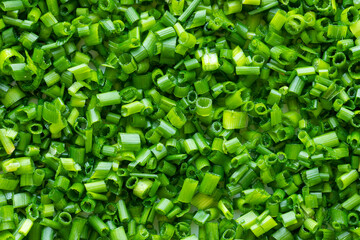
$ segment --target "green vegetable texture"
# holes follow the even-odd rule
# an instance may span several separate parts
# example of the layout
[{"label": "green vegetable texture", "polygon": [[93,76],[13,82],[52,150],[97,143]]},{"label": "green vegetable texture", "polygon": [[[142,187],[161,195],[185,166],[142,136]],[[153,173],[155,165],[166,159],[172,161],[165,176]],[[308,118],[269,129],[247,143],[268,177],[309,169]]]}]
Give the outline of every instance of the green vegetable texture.
[{"label": "green vegetable texture", "polygon": [[355,0],[57,0],[0,0],[0,240],[250,240],[254,239],[295,240],[353,240],[360,239],[360,83],[360,2]]}]

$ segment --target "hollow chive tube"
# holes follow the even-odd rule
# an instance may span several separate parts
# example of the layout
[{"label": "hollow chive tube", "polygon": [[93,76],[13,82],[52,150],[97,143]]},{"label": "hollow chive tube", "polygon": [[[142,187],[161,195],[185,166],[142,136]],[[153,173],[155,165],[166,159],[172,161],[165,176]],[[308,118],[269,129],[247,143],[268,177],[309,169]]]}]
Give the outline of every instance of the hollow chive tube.
[{"label": "hollow chive tube", "polygon": [[241,154],[231,159],[231,166],[234,168],[236,168],[241,165],[248,162],[251,159],[249,155],[250,154],[244,153]]},{"label": "hollow chive tube", "polygon": [[40,224],[44,226],[54,228],[52,229],[60,230],[62,227],[63,226],[59,223],[49,219],[45,218],[43,218],[40,222]]},{"label": "hollow chive tube", "polygon": [[119,133],[118,137],[118,141],[121,145],[121,150],[124,151],[136,151],[140,150],[141,144],[140,135],[136,133]]},{"label": "hollow chive tube", "polygon": [[239,129],[247,127],[248,123],[248,114],[245,112],[240,112],[228,110],[225,110],[223,113],[223,128],[228,129]]},{"label": "hollow chive tube", "polygon": [[136,100],[138,92],[136,88],[132,87],[127,87],[123,89],[119,92],[119,93],[121,97],[121,102],[126,103],[130,103]]},{"label": "hollow chive tube", "polygon": [[120,226],[120,227],[110,230],[110,238],[116,240],[126,240],[128,239],[127,235],[123,226]]},{"label": "hollow chive tube", "polygon": [[233,138],[229,140],[224,141],[224,147],[228,153],[233,153],[237,152],[240,147],[241,147],[241,144],[237,137]]},{"label": "hollow chive tube", "polygon": [[[173,185],[169,185],[169,182],[167,182],[164,184],[162,184],[166,186],[164,186],[159,188],[158,192],[157,193],[159,197],[164,198],[171,198],[175,196],[176,194],[176,190],[174,186]],[[166,182],[168,179],[165,179]]]},{"label": "hollow chive tube", "polygon": [[195,162],[196,169],[200,170],[204,172],[207,172],[210,168],[210,164],[207,158],[205,157],[200,157],[196,159]]},{"label": "hollow chive tube", "polygon": [[339,142],[338,136],[337,136],[336,132],[332,131],[316,137],[314,138],[313,139],[315,143],[315,144],[319,145],[323,145],[329,147],[334,147],[338,146]]},{"label": "hollow chive tube", "polygon": [[210,240],[220,239],[219,234],[218,225],[214,222],[206,222],[205,225],[205,231],[208,238]]},{"label": "hollow chive tube", "polygon": [[164,28],[155,32],[156,35],[160,41],[162,41],[168,38],[170,38],[176,36],[176,33],[173,27],[166,27],[168,28]]},{"label": "hollow chive tube", "polygon": [[51,27],[57,23],[58,23],[57,19],[55,17],[51,12],[48,12],[46,13],[40,17],[40,19],[44,24],[47,27]]},{"label": "hollow chive tube", "polygon": [[123,182],[122,178],[119,177],[116,173],[112,172],[109,174],[108,174],[105,180],[106,184],[109,188],[110,191],[115,194],[119,194],[121,191]]},{"label": "hollow chive tube", "polygon": [[341,22],[342,22],[347,25],[350,25],[356,22],[359,18],[359,14],[354,7],[355,6],[352,6],[345,9],[341,12],[340,18]]},{"label": "hollow chive tube", "polygon": [[296,76],[292,82],[291,83],[289,87],[289,92],[291,92],[297,95],[300,95],[305,85],[305,82],[300,78]]},{"label": "hollow chive tube", "polygon": [[204,194],[211,195],[215,190],[219,182],[221,177],[218,175],[214,173],[207,172],[206,174],[205,172],[204,178],[203,178],[199,187],[199,192]]},{"label": "hollow chive tube", "polygon": [[192,2],[191,3],[186,10],[182,13],[178,19],[181,22],[185,22],[190,16],[199,4],[201,2],[200,0],[196,0]]},{"label": "hollow chive tube", "polygon": [[129,7],[125,12],[125,17],[126,19],[130,24],[131,25],[138,21],[140,18],[139,14],[137,12],[133,7]]},{"label": "hollow chive tube", "polygon": [[193,220],[196,224],[200,226],[204,225],[207,220],[208,220],[210,216],[211,215],[206,212],[202,210],[198,210],[200,211],[197,211],[193,218]]},{"label": "hollow chive tube", "polygon": [[163,215],[165,215],[170,212],[170,211],[173,207],[175,205],[171,202],[172,201],[166,198],[162,198],[156,205],[155,207],[155,211],[160,214]]},{"label": "hollow chive tube", "polygon": [[166,121],[162,120],[164,119],[159,119],[154,125],[157,133],[158,133],[165,138],[169,138],[175,135],[177,131],[171,124]]},{"label": "hollow chive tube", "polygon": [[201,61],[202,59],[202,67],[203,71],[213,71],[218,69],[220,65],[218,61],[218,57],[216,53],[211,53],[207,52],[202,56]]},{"label": "hollow chive tube", "polygon": [[160,22],[166,26],[171,26],[175,25],[176,21],[176,19],[173,14],[168,11],[165,11],[161,18],[160,17]]},{"label": "hollow chive tube", "polygon": [[346,188],[360,176],[356,170],[351,170],[350,172],[342,174],[342,175],[337,178],[336,179],[335,181],[340,190],[344,190]]},{"label": "hollow chive tube", "polygon": [[199,133],[195,133],[193,137],[194,140],[200,153],[203,155],[208,155],[210,152],[210,147],[207,142],[203,135]]},{"label": "hollow chive tube", "polygon": [[131,116],[130,121],[132,126],[135,127],[142,128],[146,127],[147,124],[146,119],[145,117],[138,114],[133,114],[135,115]]},{"label": "hollow chive tube", "polygon": [[220,70],[227,74],[232,74],[234,72],[234,68],[232,64],[228,61],[224,59],[219,59],[220,66],[219,67]]},{"label": "hollow chive tube", "polygon": [[303,226],[309,231],[312,233],[315,233],[317,231],[318,227],[318,223],[314,220],[310,218],[307,218],[304,222]]},{"label": "hollow chive tube", "polygon": [[29,238],[34,239],[40,239],[41,235],[41,231],[43,227],[38,223],[36,222],[35,221],[28,235]]},{"label": "hollow chive tube", "polygon": [[136,186],[139,180],[138,177],[134,176],[132,176],[128,178],[125,185],[128,189],[134,189]]},{"label": "hollow chive tube", "polygon": [[121,110],[121,114],[123,117],[127,117],[134,114],[141,112],[143,110],[144,106],[140,101],[135,101],[133,102],[128,104],[122,105]]},{"label": "hollow chive tube", "polygon": [[145,133],[145,139],[154,144],[158,142],[159,142],[160,138],[161,140],[161,135],[153,129],[151,129]]},{"label": "hollow chive tube", "polygon": [[133,56],[127,53],[123,53],[119,58],[119,62],[121,67],[126,74],[130,74],[137,70],[137,65]]},{"label": "hollow chive tube", "polygon": [[70,213],[66,212],[61,212],[58,216],[58,222],[63,225],[66,226],[70,225],[72,222],[72,218]]},{"label": "hollow chive tube", "polygon": [[0,141],[5,150],[7,154],[11,154],[15,149],[15,147],[11,139],[6,136],[6,130],[4,129],[0,129]]},{"label": "hollow chive tube", "polygon": [[210,208],[205,210],[205,212],[209,214],[210,215],[208,219],[206,220],[210,221],[216,219],[218,217],[219,217],[220,212],[219,211],[218,209],[214,207],[215,208]]},{"label": "hollow chive tube", "polygon": [[22,10],[24,9],[24,5],[22,1],[5,1],[1,3],[0,8],[4,11],[6,12],[11,11]]},{"label": "hollow chive tube", "polygon": [[353,118],[354,114],[354,112],[344,107],[341,107],[336,115],[336,117],[346,122],[348,122]]},{"label": "hollow chive tube", "polygon": [[242,165],[240,168],[233,172],[231,176],[230,177],[230,183],[235,184],[243,177],[248,170],[250,168],[246,165]]},{"label": "hollow chive tube", "polygon": [[79,240],[86,223],[87,223],[87,220],[83,218],[79,217],[77,217],[73,219],[71,228],[69,236],[69,240]]},{"label": "hollow chive tube", "polygon": [[195,46],[196,41],[196,37],[192,34],[184,31],[185,32],[181,32],[179,36],[179,43],[184,46],[188,48],[191,48]]},{"label": "hollow chive tube", "polygon": [[62,37],[67,36],[71,34],[71,32],[75,30],[75,27],[73,26],[68,22],[62,22],[58,23],[53,26],[53,30],[55,34],[59,37]]},{"label": "hollow chive tube", "polygon": [[75,201],[75,202],[80,200],[82,195],[85,190],[85,188],[83,184],[81,183],[74,183],[67,191],[67,195],[70,200]]},{"label": "hollow chive tube", "polygon": [[170,123],[175,127],[179,129],[183,127],[187,120],[185,115],[181,109],[176,107],[174,107],[168,112],[167,117],[168,118]]},{"label": "hollow chive tube", "polygon": [[348,217],[347,215],[349,225],[357,225],[359,221],[359,217],[357,213],[352,212],[348,214]]},{"label": "hollow chive tube", "polygon": [[203,79],[201,80],[195,81],[194,84],[195,90],[199,95],[204,94],[210,91],[209,85],[207,79]]},{"label": "hollow chive tube", "polygon": [[260,67],[258,66],[236,66],[235,71],[237,76],[238,75],[260,75]]},{"label": "hollow chive tube", "polygon": [[133,239],[136,240],[144,240],[150,236],[150,234],[148,230],[142,225],[138,225],[136,233]]},{"label": "hollow chive tube", "polygon": [[161,161],[158,167],[159,171],[160,171],[167,175],[168,176],[174,176],[176,172],[176,167],[172,164],[167,161]]},{"label": "hollow chive tube", "polygon": [[133,194],[136,196],[137,196],[142,199],[144,199],[147,195],[151,188],[153,183],[154,182],[149,179],[145,179],[140,179],[136,185],[133,190]]},{"label": "hollow chive tube", "polygon": [[208,127],[207,133],[209,136],[214,137],[218,136],[222,130],[222,124],[219,122],[218,121],[214,121],[209,128]]},{"label": "hollow chive tube", "polygon": [[175,233],[177,237],[187,236],[190,235],[190,225],[186,222],[178,222],[175,226]]},{"label": "hollow chive tube", "polygon": [[175,88],[175,82],[174,84],[173,77],[170,75],[167,74],[162,76],[157,79],[157,84],[160,89],[164,92],[172,93],[174,86]]},{"label": "hollow chive tube", "polygon": [[130,216],[129,214],[125,203],[124,200],[119,200],[117,203],[117,207],[119,215],[120,221],[123,222],[129,222],[130,220]]},{"label": "hollow chive tube", "polygon": [[[42,217],[52,217],[54,214],[55,208],[54,210],[54,205],[52,204],[44,204],[42,205],[38,207],[40,208],[38,208]],[[49,200],[51,199],[49,198],[48,198]]]},{"label": "hollow chive tube", "polygon": [[175,232],[175,228],[172,224],[168,223],[163,223],[160,228],[160,235],[162,239],[171,239],[173,236]]},{"label": "hollow chive tube", "polygon": [[212,111],[212,100],[210,98],[200,97],[196,99],[196,112],[199,116],[203,116],[205,117],[210,115]]},{"label": "hollow chive tube", "polygon": [[287,228],[283,227],[281,227],[281,228],[277,230],[277,231],[272,234],[272,237],[277,240],[284,239],[291,239],[292,237],[291,233]]},{"label": "hollow chive tube", "polygon": [[93,215],[88,218],[89,223],[93,228],[96,232],[98,232],[100,236],[104,236],[108,234],[109,232],[109,227],[98,217],[94,215]]},{"label": "hollow chive tube", "polygon": [[27,218],[33,221],[34,221],[39,218],[40,214],[38,209],[36,205],[34,204],[30,204],[26,207],[25,211],[26,209],[26,214]]},{"label": "hollow chive tube", "polygon": [[104,106],[108,106],[116,104],[120,104],[121,100],[121,98],[118,92],[116,91],[110,91],[112,92],[108,92],[99,94],[96,95],[98,102],[99,106],[104,107]]},{"label": "hollow chive tube", "polygon": [[229,1],[225,3],[224,4],[224,9],[223,9],[225,14],[228,15],[236,13],[241,12],[242,8],[242,3],[235,1]]},{"label": "hollow chive tube", "polygon": [[41,232],[41,239],[54,239],[54,236],[55,232],[53,228],[49,227],[44,227]]},{"label": "hollow chive tube", "polygon": [[159,144],[155,144],[151,147],[150,148],[151,151],[154,155],[157,160],[159,160],[165,157],[166,157],[167,153],[167,149],[166,148],[162,143],[157,143]]},{"label": "hollow chive tube", "polygon": [[32,157],[37,156],[40,152],[40,150],[38,146],[30,145],[29,144],[25,150],[24,155],[27,156]]},{"label": "hollow chive tube", "polygon": [[297,223],[298,222],[296,218],[295,213],[294,211],[290,211],[286,213],[280,215],[283,223],[283,226],[286,227],[290,226]]},{"label": "hollow chive tube", "polygon": [[198,181],[190,178],[186,178],[181,189],[177,198],[178,201],[181,202],[186,203],[190,203],[196,191],[198,185]]},{"label": "hollow chive tube", "polygon": [[223,240],[230,239],[234,239],[236,235],[236,231],[232,229],[228,229],[224,231],[220,239]]},{"label": "hollow chive tube", "polygon": [[359,201],[360,201],[360,196],[357,194],[352,195],[349,199],[348,199],[344,202],[342,203],[342,207],[347,210],[350,210],[357,206]]},{"label": "hollow chive tube", "polygon": [[96,202],[92,199],[91,199],[87,196],[84,198],[83,198],[80,204],[81,209],[85,212],[90,213],[94,211],[96,204]]}]

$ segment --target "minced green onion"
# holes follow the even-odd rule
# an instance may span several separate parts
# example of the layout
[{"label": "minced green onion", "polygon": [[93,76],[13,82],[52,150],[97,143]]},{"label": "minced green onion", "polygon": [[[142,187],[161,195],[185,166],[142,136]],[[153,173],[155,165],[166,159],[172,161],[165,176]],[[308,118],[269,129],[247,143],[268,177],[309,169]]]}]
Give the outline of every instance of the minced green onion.
[{"label": "minced green onion", "polygon": [[309,239],[358,239],[360,235],[359,223],[360,197],[358,191],[360,163],[360,86],[360,18],[358,1],[245,0],[241,1],[183,0],[156,1],[114,0],[12,0],[0,1],[0,239],[61,239],[162,240]]}]

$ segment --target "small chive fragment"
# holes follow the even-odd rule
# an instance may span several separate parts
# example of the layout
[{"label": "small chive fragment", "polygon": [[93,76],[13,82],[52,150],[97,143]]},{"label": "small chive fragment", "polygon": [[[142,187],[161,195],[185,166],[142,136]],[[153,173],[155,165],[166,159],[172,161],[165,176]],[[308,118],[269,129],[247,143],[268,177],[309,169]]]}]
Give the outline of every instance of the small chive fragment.
[{"label": "small chive fragment", "polygon": [[360,0],[228,0],[224,1],[200,0],[1,0],[0,5],[0,240],[84,240],[221,240],[262,239],[285,240],[326,239],[351,240],[360,238],[360,174]]}]

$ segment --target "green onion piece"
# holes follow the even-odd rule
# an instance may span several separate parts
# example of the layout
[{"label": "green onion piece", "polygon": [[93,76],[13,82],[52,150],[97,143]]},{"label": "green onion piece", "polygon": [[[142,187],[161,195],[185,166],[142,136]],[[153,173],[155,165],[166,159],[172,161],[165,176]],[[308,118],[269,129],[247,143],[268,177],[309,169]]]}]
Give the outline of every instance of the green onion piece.
[{"label": "green onion piece", "polygon": [[178,197],[178,201],[185,203],[190,203],[196,191],[198,183],[199,182],[193,179],[187,178],[184,181],[184,182]]}]

